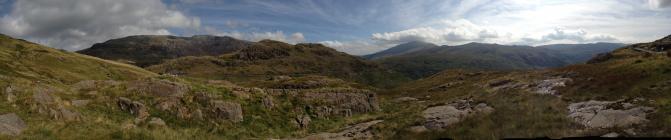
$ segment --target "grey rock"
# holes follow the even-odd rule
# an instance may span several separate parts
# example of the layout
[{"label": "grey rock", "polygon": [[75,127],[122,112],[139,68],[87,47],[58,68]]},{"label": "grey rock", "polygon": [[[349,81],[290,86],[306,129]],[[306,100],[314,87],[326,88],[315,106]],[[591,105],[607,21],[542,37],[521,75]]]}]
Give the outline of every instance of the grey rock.
[{"label": "grey rock", "polygon": [[375,137],[374,133],[371,131],[371,127],[379,123],[383,122],[383,120],[373,120],[375,121],[371,121],[354,125],[346,127],[342,131],[335,133],[320,133],[309,136],[301,139],[306,140],[321,140],[325,139],[346,140],[355,140],[370,139],[374,139]]},{"label": "grey rock", "polygon": [[557,91],[554,89],[558,87],[563,87],[567,85],[565,84],[572,81],[572,79],[568,78],[555,78],[553,79],[548,79],[537,82],[533,92],[538,94],[549,95],[558,95]]},{"label": "grey rock", "polygon": [[13,113],[8,114],[0,115],[0,134],[13,136],[20,135],[23,130],[27,128],[27,126],[23,120],[20,117]]},{"label": "grey rock", "polygon": [[210,112],[214,118],[219,119],[225,120],[229,120],[233,122],[239,122],[243,121],[243,114],[241,105],[238,103],[221,101],[217,100],[216,101],[212,101],[210,104]]},{"label": "grey rock", "polygon": [[605,129],[618,127],[625,128],[640,124],[643,124],[647,122],[646,115],[649,113],[654,112],[654,108],[650,107],[639,106],[631,105],[622,102],[606,101],[596,101],[592,100],[584,102],[573,103],[568,106],[569,112],[568,117],[577,123],[581,124],[589,128],[601,128]]},{"label": "grey rock", "polygon": [[71,101],[71,104],[76,107],[82,107],[87,105],[92,101],[90,100],[75,100]]},{"label": "grey rock", "polygon": [[130,113],[136,117],[139,121],[142,121],[148,118],[149,117],[148,108],[143,104],[137,101],[133,101],[127,98],[123,97],[119,97],[117,103],[120,108],[122,111],[126,111]]},{"label": "grey rock", "polygon": [[486,115],[492,113],[494,110],[494,108],[488,106],[487,104],[483,103],[473,106],[471,105],[473,101],[471,100],[459,100],[446,105],[430,107],[422,112],[425,119],[424,127],[431,130],[441,130],[446,127],[462,121],[467,118],[477,114]]},{"label": "grey rock", "polygon": [[304,129],[308,127],[311,121],[311,118],[307,115],[300,115],[295,118],[294,122],[297,126],[299,128]]},{"label": "grey rock", "polygon": [[160,127],[164,127],[167,126],[165,122],[160,118],[152,117],[148,123],[149,126],[152,127],[156,128]]},{"label": "grey rock", "polygon": [[273,97],[271,96],[267,96],[263,98],[262,101],[263,106],[267,109],[271,109],[275,106]]},{"label": "grey rock", "polygon": [[617,133],[613,132],[609,133],[608,133],[601,136],[601,137],[610,138],[615,138],[621,136]]}]

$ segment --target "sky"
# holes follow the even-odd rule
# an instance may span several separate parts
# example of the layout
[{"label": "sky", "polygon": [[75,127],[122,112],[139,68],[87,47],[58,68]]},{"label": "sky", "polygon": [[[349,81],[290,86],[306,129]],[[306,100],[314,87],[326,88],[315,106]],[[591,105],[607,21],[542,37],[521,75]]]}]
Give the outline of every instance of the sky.
[{"label": "sky", "polygon": [[474,42],[537,46],[546,44],[567,43],[615,42],[626,43],[650,42],[671,34],[671,0],[466,0],[462,1],[452,0],[29,0],[0,0],[0,33],[25,39],[52,47],[73,51],[84,49],[95,43],[131,35],[165,35],[188,36],[205,34],[209,35],[230,36],[241,39],[255,41],[266,39],[280,40],[290,43],[302,43],[306,42],[319,43],[353,55],[361,55],[373,53],[401,43],[413,41],[423,41],[441,45],[457,45]]}]

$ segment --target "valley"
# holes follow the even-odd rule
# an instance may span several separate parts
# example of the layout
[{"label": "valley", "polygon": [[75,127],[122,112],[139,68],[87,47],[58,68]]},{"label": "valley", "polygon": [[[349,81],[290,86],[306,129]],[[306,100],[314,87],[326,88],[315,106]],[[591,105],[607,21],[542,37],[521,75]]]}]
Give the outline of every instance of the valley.
[{"label": "valley", "polygon": [[411,42],[360,58],[316,43],[301,43],[291,44],[274,40],[246,41],[230,37],[208,36],[179,37],[173,36],[134,36],[110,40],[76,52],[55,49],[9,36],[0,35],[0,94],[0,139],[88,139],[95,137],[101,139],[439,139],[563,138],[599,136],[647,137],[671,137],[671,73],[671,35],[652,42],[626,45],[614,43],[562,44],[531,47],[480,43],[471,43],[455,46],[442,46],[421,42]]}]

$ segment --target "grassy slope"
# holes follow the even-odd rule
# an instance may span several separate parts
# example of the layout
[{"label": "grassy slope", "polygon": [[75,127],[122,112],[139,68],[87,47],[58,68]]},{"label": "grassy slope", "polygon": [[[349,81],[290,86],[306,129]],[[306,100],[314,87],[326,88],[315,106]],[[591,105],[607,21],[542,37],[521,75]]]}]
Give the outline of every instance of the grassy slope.
[{"label": "grassy slope", "polygon": [[[261,103],[266,94],[250,94],[248,98],[236,96],[229,86],[208,80],[193,78],[179,78],[168,76],[161,76],[137,67],[64,51],[53,49],[36,44],[0,35],[0,92],[2,96],[0,104],[0,114],[11,113],[16,113],[27,123],[28,127],[20,136],[15,137],[2,135],[0,139],[234,139],[257,138],[276,138],[299,137],[318,132],[335,131],[348,124],[367,120],[382,114],[369,114],[355,115],[349,118],[335,117],[328,119],[313,119],[308,129],[299,129],[289,122],[298,114],[294,111],[305,104],[291,98],[280,96],[275,98],[275,109],[265,109]],[[173,114],[157,110],[154,105],[161,98],[141,93],[129,92],[125,84],[138,80],[165,80],[184,84],[190,89],[181,102],[188,108],[203,107],[202,103],[195,101],[194,96],[200,93],[208,93],[212,99],[237,102],[242,105],[244,116],[244,121],[237,123],[226,122],[214,123],[208,121],[188,120],[179,119]],[[34,93],[44,89],[51,89],[48,94],[55,98],[55,106],[62,106],[73,111],[79,112],[82,116],[81,120],[72,122],[66,122],[62,120],[55,120],[47,114],[36,112],[37,103],[33,97]],[[168,128],[151,128],[145,123],[133,125],[134,116],[119,109],[116,104],[117,97],[126,97],[136,101],[141,101],[147,106],[152,117],[162,118],[167,124]],[[92,94],[87,90],[75,90],[73,84],[83,80],[112,80],[121,84],[96,87],[97,94]],[[71,106],[71,100],[91,100],[88,105],[81,107]],[[337,82],[325,86],[332,87],[348,87],[353,85],[347,83],[343,83],[336,79],[326,79]],[[12,94],[16,96],[13,102],[6,102],[6,90],[11,86],[13,90]],[[265,82],[269,87],[279,83]],[[309,80],[310,76],[299,80]],[[314,77],[318,80],[324,78]]]},{"label": "grassy slope", "polygon": [[416,79],[430,76],[446,69],[455,69],[457,68],[479,70],[508,70],[531,69],[537,69],[563,66],[569,64],[566,60],[565,56],[557,54],[548,49],[523,46],[508,46],[493,44],[472,43],[459,46],[445,46],[421,50],[416,52],[376,60],[386,66],[404,74],[411,78]]},{"label": "grassy slope", "polygon": [[[554,137],[578,135],[600,135],[610,130],[576,131],[583,127],[573,123],[565,117],[567,113],[566,106],[570,103],[591,100],[614,100],[641,97],[655,101],[645,105],[655,107],[658,111],[649,115],[650,122],[638,128],[645,131],[640,135],[649,136],[668,136],[671,131],[671,107],[671,85],[659,85],[671,80],[671,58],[664,55],[648,55],[625,48],[613,51],[614,58],[606,62],[595,64],[583,64],[554,69],[538,71],[484,72],[475,76],[469,75],[475,71],[457,70],[447,70],[435,75],[397,88],[387,93],[387,100],[397,97],[407,96],[416,97],[427,101],[423,103],[400,104],[388,103],[382,106],[390,114],[386,125],[379,128],[380,132],[390,135],[395,138],[425,138],[448,137],[462,139],[492,139],[516,137]],[[477,101],[486,102],[497,109],[493,114],[471,118],[455,125],[443,132],[434,132],[418,134],[407,132],[402,129],[422,122],[420,114],[425,107],[467,97],[472,97]],[[576,78],[565,87],[559,88],[560,98],[548,95],[537,95],[524,90],[514,89],[495,92],[482,87],[489,81],[497,79],[512,79],[516,81],[529,82],[544,79],[553,75],[577,72]],[[428,89],[450,82],[458,81],[460,77],[464,79],[463,83],[443,91],[429,91]],[[610,131],[621,132],[622,130],[615,129]],[[668,87],[654,89],[650,87]]]},{"label": "grassy slope", "polygon": [[[162,64],[148,67],[147,69],[159,73],[184,72],[187,76],[212,79],[224,79],[239,82],[253,83],[254,80],[270,78],[268,76],[279,75],[299,76],[312,75],[320,75],[338,78],[379,87],[384,87],[396,85],[401,81],[406,81],[407,79],[399,74],[385,69],[379,65],[365,61],[360,58],[356,57],[316,44],[302,44],[292,45],[280,42],[270,41],[266,40],[258,44],[242,50],[260,54],[249,54],[253,57],[272,57],[265,59],[252,59],[250,60],[238,58],[241,53],[228,54],[217,57],[208,56],[200,57],[186,57],[170,60]],[[278,54],[282,56],[272,56]]]}]

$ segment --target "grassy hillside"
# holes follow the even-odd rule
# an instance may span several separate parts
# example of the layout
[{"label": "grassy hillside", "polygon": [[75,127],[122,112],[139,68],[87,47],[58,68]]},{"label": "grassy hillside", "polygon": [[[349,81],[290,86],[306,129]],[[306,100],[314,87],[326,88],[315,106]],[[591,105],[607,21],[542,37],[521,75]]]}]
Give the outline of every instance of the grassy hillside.
[{"label": "grassy hillside", "polygon": [[566,60],[565,56],[555,53],[551,50],[526,46],[509,46],[494,44],[471,43],[459,46],[445,46],[421,50],[412,53],[376,60],[386,66],[415,79],[426,77],[446,69],[455,68],[459,68],[479,70],[508,70],[531,69],[538,69],[563,66],[569,64]]},{"label": "grassy hillside", "polygon": [[[183,78],[156,74],[134,66],[100,59],[75,53],[58,50],[2,35],[0,39],[0,81],[0,115],[15,113],[26,125],[17,135],[4,134],[8,130],[0,129],[0,139],[233,139],[302,137],[312,133],[337,131],[349,124],[353,124],[380,116],[376,111],[375,93],[365,89],[369,87],[346,82],[342,80],[316,76],[274,79],[259,82],[258,88],[239,86],[226,81],[194,78]],[[337,111],[347,111],[347,113],[337,112],[321,112],[315,108],[324,108]],[[297,117],[307,121],[296,124]],[[3,119],[3,128],[7,125]]]},{"label": "grassy hillside", "polygon": [[214,56],[237,51],[250,45],[253,43],[247,41],[235,39],[230,37],[225,37],[201,35],[190,37],[184,37],[157,35],[140,35],[138,36],[131,36],[117,39],[113,39],[102,43],[95,44],[90,48],[78,51],[80,53],[89,55],[101,58],[129,63],[139,66],[144,67],[151,65],[158,64],[168,59],[172,59],[187,56]]},{"label": "grassy hillside", "polygon": [[[451,70],[443,71],[435,75],[404,85],[388,92],[388,100],[394,99],[398,97],[417,97],[421,102],[409,102],[405,104],[391,103],[382,107],[392,114],[387,120],[393,120],[379,129],[384,133],[396,138],[414,138],[429,139],[446,137],[460,139],[490,139],[532,137],[548,137],[553,138],[591,136],[599,136],[612,132],[617,132],[620,136],[639,137],[669,137],[671,130],[671,104],[669,104],[671,94],[671,56],[664,53],[657,53],[653,54],[635,49],[639,46],[648,46],[655,43],[647,43],[627,47],[616,50],[610,53],[611,57],[592,64],[579,64],[560,68],[543,70],[502,72],[498,71]],[[567,106],[572,103],[583,102],[588,100],[629,102],[654,108],[655,111],[647,115],[647,121],[640,125],[604,129],[594,128],[587,128],[569,119]],[[496,110],[488,115],[477,115],[450,126],[443,131],[414,132],[407,129],[424,122],[421,117],[421,111],[429,107],[435,106],[461,99],[470,99],[490,105]],[[538,94],[534,88],[540,85],[544,80],[570,78],[563,86],[555,86],[556,95]]]},{"label": "grassy hillside", "polygon": [[333,77],[375,86],[381,87],[394,85],[407,79],[401,75],[392,71],[386,69],[377,64],[365,61],[360,58],[346,54],[324,46],[320,44],[301,44],[293,45],[281,42],[265,40],[246,48],[238,52],[219,56],[193,57],[186,57],[170,60],[159,65],[150,66],[146,69],[159,73],[168,73],[187,76],[211,79],[225,79],[240,82],[252,82],[256,79],[265,79],[275,76],[285,75],[292,76],[319,75]]}]

